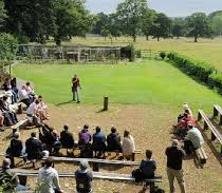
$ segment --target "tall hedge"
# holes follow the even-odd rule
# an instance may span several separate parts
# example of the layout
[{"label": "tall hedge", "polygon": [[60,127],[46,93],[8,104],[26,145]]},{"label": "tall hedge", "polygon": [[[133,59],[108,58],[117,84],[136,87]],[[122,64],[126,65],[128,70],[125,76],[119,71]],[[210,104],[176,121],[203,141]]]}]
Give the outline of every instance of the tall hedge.
[{"label": "tall hedge", "polygon": [[12,35],[5,33],[0,33],[0,60],[10,60],[14,59],[15,56],[17,51],[18,45],[17,39],[12,36]]},{"label": "tall hedge", "polygon": [[171,62],[176,66],[182,70],[182,71],[191,76],[207,84],[208,84],[209,78],[210,75],[214,72],[216,72],[216,69],[210,65],[204,62],[197,61],[184,56],[180,55],[176,53],[169,53],[168,52],[167,57],[169,60]]}]

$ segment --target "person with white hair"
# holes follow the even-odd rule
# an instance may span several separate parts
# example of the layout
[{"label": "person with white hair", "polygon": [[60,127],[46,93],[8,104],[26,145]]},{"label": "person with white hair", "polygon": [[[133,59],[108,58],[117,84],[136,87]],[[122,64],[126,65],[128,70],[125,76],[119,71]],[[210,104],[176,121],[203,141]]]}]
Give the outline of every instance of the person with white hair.
[{"label": "person with white hair", "polygon": [[92,193],[92,184],[93,176],[92,172],[89,168],[89,165],[87,160],[83,160],[80,162],[80,166],[75,173],[76,185],[76,189],[77,193]]},{"label": "person with white hair", "polygon": [[57,192],[58,193],[63,193],[59,184],[59,178],[58,173],[53,167],[54,164],[52,158],[48,157],[45,161],[42,168],[39,169],[38,178],[38,186],[39,184],[38,191],[40,193],[53,193]]},{"label": "person with white hair", "polygon": [[185,153],[180,147],[180,143],[178,140],[174,139],[172,142],[172,145],[166,149],[165,153],[167,157],[167,173],[170,189],[170,193],[175,193],[174,180],[176,178],[180,187],[181,193],[186,193],[184,178],[183,170],[182,167],[183,159],[185,155]]}]

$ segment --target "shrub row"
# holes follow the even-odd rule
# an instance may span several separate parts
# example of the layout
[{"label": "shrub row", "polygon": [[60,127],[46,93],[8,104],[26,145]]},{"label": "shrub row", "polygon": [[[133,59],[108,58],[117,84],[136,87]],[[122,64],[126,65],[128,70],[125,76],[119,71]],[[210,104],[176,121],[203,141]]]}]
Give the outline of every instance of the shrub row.
[{"label": "shrub row", "polygon": [[[222,94],[222,73],[217,71],[216,69],[207,63],[205,62],[201,62],[187,57],[179,54],[177,53],[172,52],[166,54],[166,58],[177,67],[190,76],[208,85],[210,88],[218,90],[219,93]],[[163,56],[163,52],[161,55]]]}]

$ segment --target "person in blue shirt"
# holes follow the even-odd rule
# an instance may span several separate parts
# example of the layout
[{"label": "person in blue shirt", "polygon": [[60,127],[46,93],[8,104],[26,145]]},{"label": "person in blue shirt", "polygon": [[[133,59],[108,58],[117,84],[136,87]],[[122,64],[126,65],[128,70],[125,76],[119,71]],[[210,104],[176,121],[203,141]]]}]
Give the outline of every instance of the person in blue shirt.
[{"label": "person in blue shirt", "polygon": [[106,137],[101,130],[101,128],[97,126],[96,128],[96,132],[93,135],[93,143],[92,145],[95,156],[96,157],[100,158],[100,157],[104,156],[106,149]]}]

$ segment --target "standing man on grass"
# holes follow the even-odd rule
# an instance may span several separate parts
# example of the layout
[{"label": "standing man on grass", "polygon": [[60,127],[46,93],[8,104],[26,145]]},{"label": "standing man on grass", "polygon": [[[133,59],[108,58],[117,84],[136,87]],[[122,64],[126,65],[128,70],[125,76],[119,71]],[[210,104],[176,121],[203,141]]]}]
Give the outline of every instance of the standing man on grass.
[{"label": "standing man on grass", "polygon": [[73,97],[73,101],[76,101],[77,98],[77,103],[80,103],[79,90],[80,88],[81,90],[80,81],[80,80],[76,74],[75,74],[73,78],[72,79],[72,89]]}]

